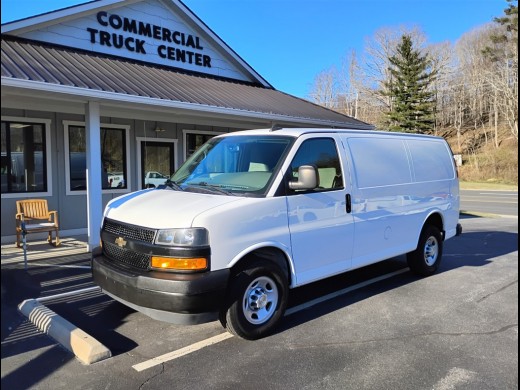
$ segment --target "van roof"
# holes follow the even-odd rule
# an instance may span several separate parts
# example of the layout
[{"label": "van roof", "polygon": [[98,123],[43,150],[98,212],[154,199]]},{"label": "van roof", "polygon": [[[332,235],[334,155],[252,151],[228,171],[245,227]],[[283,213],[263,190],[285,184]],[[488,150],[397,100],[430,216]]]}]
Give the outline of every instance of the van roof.
[{"label": "van roof", "polygon": [[408,133],[373,130],[361,130],[342,128],[343,129],[335,128],[282,128],[276,127],[271,129],[267,128],[263,129],[246,130],[224,134],[220,136],[239,135],[263,135],[267,134],[283,136],[299,137],[305,134],[320,133],[326,133],[328,134],[333,133],[359,135],[376,135],[380,136],[384,135],[393,136],[401,136],[425,138],[442,139],[442,137],[428,135]]}]

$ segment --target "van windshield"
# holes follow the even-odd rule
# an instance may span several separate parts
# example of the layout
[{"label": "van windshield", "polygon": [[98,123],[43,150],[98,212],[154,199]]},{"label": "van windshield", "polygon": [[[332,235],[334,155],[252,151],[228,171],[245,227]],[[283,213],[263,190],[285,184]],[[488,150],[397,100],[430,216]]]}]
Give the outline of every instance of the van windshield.
[{"label": "van windshield", "polygon": [[222,194],[230,194],[250,196],[262,196],[266,194],[279,169],[283,159],[294,139],[290,137],[276,136],[248,136],[238,135],[211,139],[196,151],[171,178],[172,182],[186,191],[201,192],[212,192]]}]

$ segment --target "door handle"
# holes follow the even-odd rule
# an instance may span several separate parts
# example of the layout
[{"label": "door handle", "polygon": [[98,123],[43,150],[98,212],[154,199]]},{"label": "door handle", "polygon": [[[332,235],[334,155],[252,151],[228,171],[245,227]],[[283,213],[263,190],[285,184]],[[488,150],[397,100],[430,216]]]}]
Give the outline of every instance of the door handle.
[{"label": "door handle", "polygon": [[351,199],[351,195],[350,194],[346,194],[346,211],[347,213],[351,213],[352,209]]}]

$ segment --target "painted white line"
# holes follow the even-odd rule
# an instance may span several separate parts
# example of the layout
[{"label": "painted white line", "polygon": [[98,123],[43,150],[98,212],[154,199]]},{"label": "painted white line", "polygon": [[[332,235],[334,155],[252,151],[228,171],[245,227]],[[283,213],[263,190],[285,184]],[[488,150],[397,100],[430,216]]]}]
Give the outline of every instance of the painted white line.
[{"label": "painted white line", "polygon": [[455,389],[459,387],[467,387],[465,386],[461,386],[471,382],[478,374],[475,372],[460,368],[456,367],[450,369],[447,375],[436,383],[433,387],[433,389],[440,390],[450,390]]},{"label": "painted white line", "polygon": [[233,335],[227,332],[222,334],[206,339],[188,346],[172,352],[156,357],[144,362],[132,366],[135,370],[139,372],[163,363],[191,353],[233,337]]},{"label": "painted white line", "polygon": [[44,281],[40,282],[40,286],[45,288],[46,289],[52,286],[60,286],[65,283],[85,284],[85,282],[81,283],[80,282],[85,280],[85,279],[89,277],[82,273],[82,274],[65,277],[58,278],[46,281]]},{"label": "painted white line", "polygon": [[[233,337],[233,335],[227,332],[201,341],[188,346],[151,359],[147,361],[132,366],[135,370],[139,372],[163,363],[186,355],[212,345]],[[347,293],[367,286],[392,277],[409,271],[408,267],[374,278],[368,280],[338,291],[294,307],[290,309],[286,310],[285,317],[323,302],[337,297]]]},{"label": "painted white line", "polygon": [[98,286],[92,286],[94,287],[90,287],[78,290],[71,291],[54,295],[37,298],[35,300],[40,303],[43,302],[59,298],[75,295],[87,292],[95,291],[97,290],[101,291],[101,288]]},{"label": "painted white line", "polygon": [[490,203],[509,204],[517,204],[518,202],[519,201],[514,201],[494,200],[484,200],[477,198],[465,198],[461,200],[461,203]]},{"label": "painted white line", "polygon": [[510,196],[508,197],[514,196],[518,196],[518,193],[504,194],[506,193],[490,193],[483,192],[478,194],[482,195],[486,195],[501,196]]},{"label": "painted white line", "polygon": [[48,264],[42,263],[34,263],[32,262],[28,264],[31,265],[50,267],[55,267],[68,268],[87,269],[91,269],[91,266],[85,266],[67,265]]},{"label": "painted white line", "polygon": [[408,267],[374,278],[365,281],[346,288],[324,296],[315,299],[304,303],[286,310],[285,315],[286,316],[290,315],[295,313],[309,308],[323,302],[337,297],[353,291],[367,286],[389,278],[409,271]]}]

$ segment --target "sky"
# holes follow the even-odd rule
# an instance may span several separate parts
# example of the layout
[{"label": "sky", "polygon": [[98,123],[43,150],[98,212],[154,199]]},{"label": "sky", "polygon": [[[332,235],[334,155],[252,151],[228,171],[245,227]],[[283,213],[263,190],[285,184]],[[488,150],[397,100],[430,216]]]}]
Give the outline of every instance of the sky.
[{"label": "sky", "polygon": [[[353,50],[361,54],[367,39],[373,36],[376,31],[382,28],[396,28],[400,26],[419,26],[426,36],[430,44],[449,41],[455,43],[463,34],[492,21],[494,17],[502,16],[508,4],[505,0],[182,0],[189,8],[244,60],[276,89],[303,98],[308,96],[315,78],[320,72],[328,70],[333,66],[340,68],[343,59]],[[3,23],[86,2],[70,0],[1,0],[1,19]]]}]

